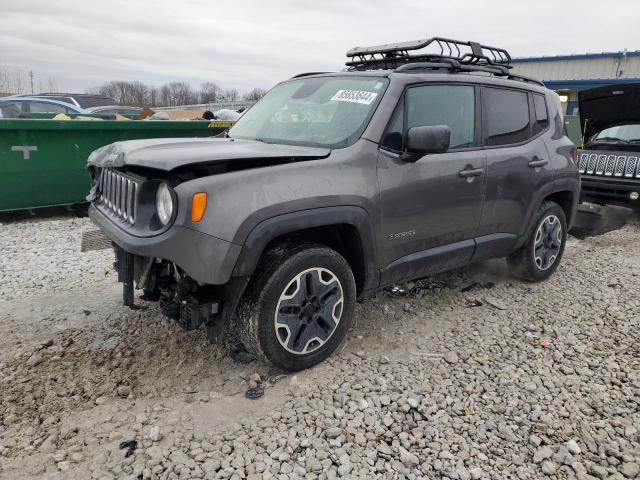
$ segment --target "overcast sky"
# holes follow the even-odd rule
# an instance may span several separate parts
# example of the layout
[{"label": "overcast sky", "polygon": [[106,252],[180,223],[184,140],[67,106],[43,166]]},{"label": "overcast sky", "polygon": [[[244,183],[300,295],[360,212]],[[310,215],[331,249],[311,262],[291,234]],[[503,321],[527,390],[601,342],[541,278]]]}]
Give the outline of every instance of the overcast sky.
[{"label": "overcast sky", "polygon": [[342,69],[347,49],[353,47],[438,36],[477,41],[509,50],[513,56],[547,55],[640,49],[640,0],[634,0],[406,0],[398,1],[360,0],[262,0],[0,0],[0,65],[11,65],[34,71],[37,79],[55,77],[65,90],[83,91],[111,80],[138,80],[156,85],[175,80],[187,80],[195,87],[205,81],[213,81],[226,88],[235,87],[242,91],[257,87],[268,89],[279,81],[299,72]]}]

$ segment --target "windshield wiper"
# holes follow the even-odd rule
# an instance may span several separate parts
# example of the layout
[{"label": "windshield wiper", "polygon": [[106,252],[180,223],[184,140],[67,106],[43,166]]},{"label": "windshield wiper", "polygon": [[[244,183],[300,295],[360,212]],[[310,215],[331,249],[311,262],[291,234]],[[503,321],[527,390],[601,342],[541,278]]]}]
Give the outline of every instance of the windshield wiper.
[{"label": "windshield wiper", "polygon": [[590,142],[591,144],[596,143],[629,143],[629,141],[628,141],[614,137],[601,137],[596,139],[595,139]]}]

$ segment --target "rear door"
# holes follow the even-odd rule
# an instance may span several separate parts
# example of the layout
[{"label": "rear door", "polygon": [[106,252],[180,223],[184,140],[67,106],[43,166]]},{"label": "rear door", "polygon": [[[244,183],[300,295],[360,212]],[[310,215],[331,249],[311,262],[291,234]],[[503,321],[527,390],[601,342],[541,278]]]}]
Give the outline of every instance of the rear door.
[{"label": "rear door", "polygon": [[[380,239],[383,283],[387,284],[403,279],[419,277],[465,264],[471,259],[475,246],[473,239],[478,228],[485,188],[486,169],[484,152],[478,148],[479,134],[476,128],[478,110],[478,88],[472,85],[456,84],[429,84],[409,87],[394,114],[381,143],[378,165],[378,174],[381,202],[382,235]],[[429,154],[412,163],[403,161],[401,157],[404,139],[409,128],[424,125],[448,125],[452,132],[449,152],[441,154]]]},{"label": "rear door", "polygon": [[546,145],[541,135],[549,126],[548,115],[544,98],[534,99],[538,95],[523,90],[493,87],[482,87],[482,140],[487,156],[488,181],[486,199],[478,232],[478,257],[489,256],[482,250],[489,247],[484,241],[502,242],[502,247],[507,249],[509,243],[525,232],[527,215],[537,191],[552,183],[553,171]]}]

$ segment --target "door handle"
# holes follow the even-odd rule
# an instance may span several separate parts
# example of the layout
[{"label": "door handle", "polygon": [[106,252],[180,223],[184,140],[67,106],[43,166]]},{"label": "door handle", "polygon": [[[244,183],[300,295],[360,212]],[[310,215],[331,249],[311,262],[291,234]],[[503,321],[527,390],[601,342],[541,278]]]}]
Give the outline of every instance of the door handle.
[{"label": "door handle", "polygon": [[528,163],[529,167],[534,168],[538,168],[546,165],[550,162],[546,159],[541,159],[537,157],[533,157],[533,159]]},{"label": "door handle", "polygon": [[484,173],[484,169],[480,168],[476,169],[473,169],[463,170],[459,172],[459,177],[466,178],[478,176],[482,175]]}]

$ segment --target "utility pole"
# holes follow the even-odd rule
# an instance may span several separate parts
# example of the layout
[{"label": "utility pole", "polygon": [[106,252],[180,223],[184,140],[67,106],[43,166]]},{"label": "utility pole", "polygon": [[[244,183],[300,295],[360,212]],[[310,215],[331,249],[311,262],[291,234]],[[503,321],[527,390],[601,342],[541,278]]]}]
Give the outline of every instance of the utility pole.
[{"label": "utility pole", "polygon": [[31,94],[34,94],[34,88],[33,84],[34,74],[32,70],[30,70],[29,74],[30,78],[31,92]]}]

